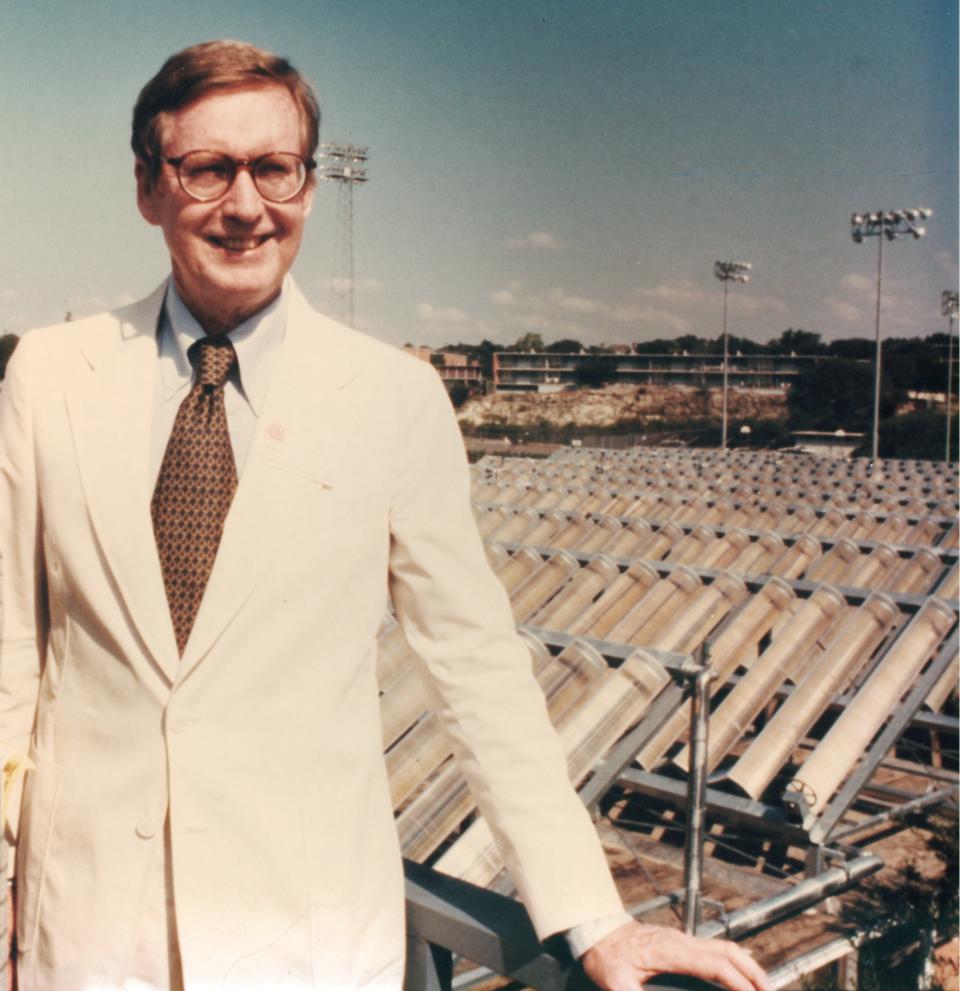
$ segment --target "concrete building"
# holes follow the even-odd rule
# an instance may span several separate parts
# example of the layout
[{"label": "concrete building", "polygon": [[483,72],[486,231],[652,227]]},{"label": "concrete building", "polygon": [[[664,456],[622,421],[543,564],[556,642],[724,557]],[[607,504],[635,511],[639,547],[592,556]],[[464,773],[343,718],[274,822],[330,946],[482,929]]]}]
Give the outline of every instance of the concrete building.
[{"label": "concrete building", "polygon": [[[611,367],[610,382],[641,385],[648,384],[721,389],[723,381],[722,355],[704,354],[589,354],[534,352],[496,352],[493,364],[493,390],[500,392],[552,392],[577,386],[577,370],[586,362],[603,362]],[[799,371],[815,362],[833,359],[815,356],[757,354],[729,356],[728,382],[729,388],[785,391]]]},{"label": "concrete building", "polygon": [[433,365],[437,370],[448,391],[459,385],[466,387],[471,392],[483,392],[485,384],[485,378],[480,364],[466,355],[454,352],[436,350],[426,347],[413,347],[407,346],[404,350],[422,360]]}]

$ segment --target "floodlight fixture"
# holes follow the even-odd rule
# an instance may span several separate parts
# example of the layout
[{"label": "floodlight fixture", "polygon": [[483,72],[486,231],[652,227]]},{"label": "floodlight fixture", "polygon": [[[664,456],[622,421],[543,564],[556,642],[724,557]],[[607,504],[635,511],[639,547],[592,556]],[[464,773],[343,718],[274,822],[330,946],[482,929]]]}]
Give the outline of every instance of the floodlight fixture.
[{"label": "floodlight fixture", "polygon": [[953,320],[957,319],[960,308],[960,294],[956,291],[944,291],[941,295],[941,314]]},{"label": "floodlight fixture", "polygon": [[724,291],[722,331],[723,345],[722,423],[721,450],[727,450],[728,428],[728,345],[727,322],[727,305],[728,287],[730,282],[745,283],[749,281],[749,273],[752,268],[752,263],[744,261],[723,261],[717,260],[714,266],[714,276],[722,282]]},{"label": "floodlight fixture", "polygon": [[318,176],[319,180],[348,182],[357,184],[368,181],[366,165],[369,148],[343,143],[325,142],[320,145]]},{"label": "floodlight fixture", "polygon": [[853,213],[850,219],[852,240],[857,244],[862,244],[865,238],[876,236],[878,244],[877,289],[875,327],[875,363],[872,444],[872,459],[875,464],[878,459],[879,435],[879,408],[882,361],[882,350],[880,326],[883,243],[885,239],[892,242],[901,235],[910,235],[915,241],[926,235],[926,227],[915,225],[915,221],[929,219],[932,215],[932,210],[926,206],[869,213]]}]

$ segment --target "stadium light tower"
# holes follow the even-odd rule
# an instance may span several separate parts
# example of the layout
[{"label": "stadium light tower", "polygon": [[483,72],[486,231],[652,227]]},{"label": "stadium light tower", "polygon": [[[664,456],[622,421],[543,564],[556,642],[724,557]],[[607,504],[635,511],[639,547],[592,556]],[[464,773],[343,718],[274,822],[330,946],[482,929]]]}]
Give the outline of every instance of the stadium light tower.
[{"label": "stadium light tower", "polygon": [[952,458],[951,439],[952,391],[953,329],[953,323],[957,318],[960,307],[960,296],[957,291],[943,291],[941,298],[941,313],[948,318],[948,366],[946,400],[946,443],[945,460],[947,464],[951,463]]},{"label": "stadium light tower", "polygon": [[918,240],[926,233],[925,227],[915,225],[933,214],[929,208],[920,208],[885,211],[867,214],[854,213],[851,217],[851,237],[859,245],[866,237],[875,236],[878,242],[877,289],[875,334],[875,369],[872,441],[872,459],[875,464],[878,459],[879,421],[879,409],[881,374],[881,337],[880,324],[883,244],[884,240],[894,241],[896,237],[907,234]]},{"label": "stadium light tower", "polygon": [[724,261],[716,261],[714,267],[714,275],[723,283],[723,319],[722,323],[723,355],[722,416],[722,431],[721,448],[726,451],[728,434],[728,346],[727,323],[727,307],[728,287],[730,282],[736,282],[745,283],[749,281],[749,273],[752,267],[750,262]]},{"label": "stadium light tower", "polygon": [[320,147],[318,177],[324,181],[332,181],[338,184],[335,231],[333,273],[331,285],[330,306],[333,315],[349,326],[354,324],[353,189],[368,180],[366,165],[368,158],[368,148],[343,143],[323,142]]}]

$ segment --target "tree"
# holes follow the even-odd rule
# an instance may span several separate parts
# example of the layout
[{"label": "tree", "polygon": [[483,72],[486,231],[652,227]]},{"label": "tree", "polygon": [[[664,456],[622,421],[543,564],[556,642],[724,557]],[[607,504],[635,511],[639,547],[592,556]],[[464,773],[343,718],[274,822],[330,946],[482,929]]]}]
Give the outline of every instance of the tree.
[{"label": "tree", "polygon": [[546,346],[545,350],[550,353],[572,353],[579,354],[583,352],[583,347],[580,341],[573,339],[561,339]]},{"label": "tree", "polygon": [[596,356],[590,356],[578,364],[574,374],[575,381],[578,387],[593,388],[600,388],[615,380],[617,374],[616,361]]},{"label": "tree", "polygon": [[706,341],[703,339],[694,335],[681,335],[675,339],[676,348],[678,353],[699,354],[707,353]]},{"label": "tree", "polygon": [[495,352],[506,350],[501,345],[484,338],[473,352],[481,367],[482,373],[486,379],[492,378],[493,372],[493,356]]},{"label": "tree", "polygon": [[0,338],[0,381],[4,378],[7,364],[15,349],[19,341],[19,337],[15,334],[11,333],[5,333]]},{"label": "tree", "polygon": [[810,355],[817,355],[825,353],[825,347],[819,333],[806,331],[801,329],[787,329],[781,333],[780,337],[768,343],[767,350],[773,353],[783,354]]},{"label": "tree", "polygon": [[[850,431],[868,430],[872,424],[873,406],[873,370],[868,363],[840,359],[826,362],[814,362],[797,375],[788,395],[791,428],[797,429],[834,430],[840,428]],[[880,402],[881,418],[893,415],[903,395],[886,376],[882,384]]]},{"label": "tree", "polygon": [[[946,420],[944,413],[929,410],[882,420],[879,425],[878,452],[880,457],[889,458],[943,461],[945,454]],[[958,438],[958,423],[957,412],[952,413],[951,437]],[[857,453],[867,457],[872,447],[866,439]]]},{"label": "tree", "polygon": [[518,340],[508,350],[519,352],[544,351],[544,344],[542,336],[539,333],[529,332],[516,339]]},{"label": "tree", "polygon": [[449,397],[455,409],[459,409],[470,397],[470,392],[466,385],[457,382],[449,391]]},{"label": "tree", "polygon": [[916,825],[929,833],[925,844],[942,868],[931,876],[929,871],[920,872],[913,862],[897,869],[892,878],[885,881],[876,876],[858,889],[858,899],[841,907],[840,927],[851,934],[870,933],[870,939],[861,947],[857,986],[865,991],[885,991],[892,988],[942,987],[924,982],[927,965],[936,945],[957,938],[958,903],[956,879],[959,868],[957,817],[948,812],[916,819]]},{"label": "tree", "polygon": [[826,350],[829,355],[849,359],[872,359],[875,352],[875,342],[865,338],[848,338],[830,342]]},{"label": "tree", "polygon": [[[764,346],[748,338],[729,335],[728,344],[728,353],[731,355],[743,354],[744,355],[751,355],[761,353],[766,350]],[[722,350],[722,337],[721,339],[721,352]]]},{"label": "tree", "polygon": [[635,352],[641,354],[672,354],[676,353],[678,349],[677,344],[674,340],[657,338],[651,341],[638,342],[634,342],[633,347]]}]

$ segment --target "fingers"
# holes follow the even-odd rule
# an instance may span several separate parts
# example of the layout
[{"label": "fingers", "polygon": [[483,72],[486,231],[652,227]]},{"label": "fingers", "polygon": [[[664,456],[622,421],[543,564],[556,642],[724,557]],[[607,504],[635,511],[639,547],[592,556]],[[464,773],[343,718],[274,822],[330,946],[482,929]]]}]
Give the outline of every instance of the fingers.
[{"label": "fingers", "polygon": [[714,982],[731,991],[766,991],[769,985],[763,971],[746,951],[731,941],[697,938],[671,929],[632,922],[621,927],[597,943],[582,958],[584,970],[595,983],[608,991],[637,991],[646,980],[658,974],[682,974]]},{"label": "fingers", "polygon": [[765,991],[768,985],[764,974],[754,962],[752,968],[747,968],[731,956],[716,954],[704,957],[702,971],[696,975],[702,979],[711,981],[731,991]]}]

